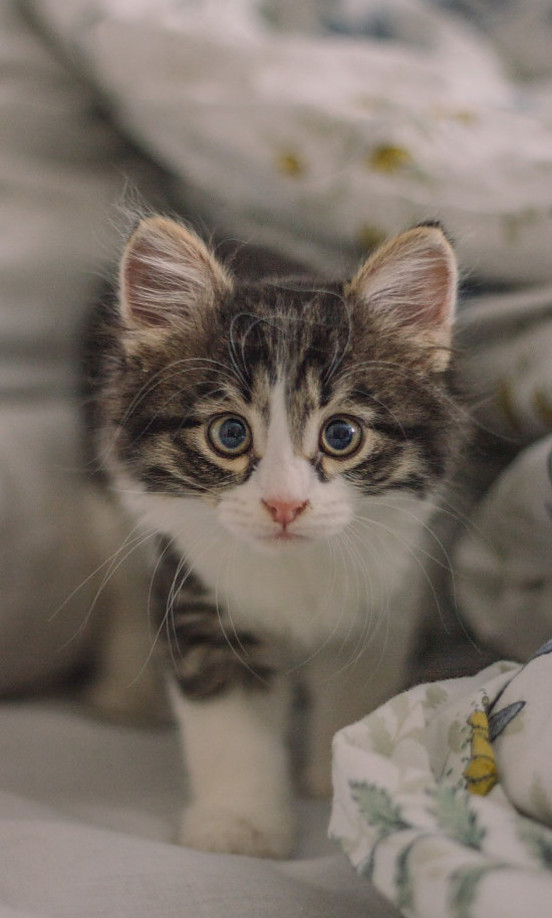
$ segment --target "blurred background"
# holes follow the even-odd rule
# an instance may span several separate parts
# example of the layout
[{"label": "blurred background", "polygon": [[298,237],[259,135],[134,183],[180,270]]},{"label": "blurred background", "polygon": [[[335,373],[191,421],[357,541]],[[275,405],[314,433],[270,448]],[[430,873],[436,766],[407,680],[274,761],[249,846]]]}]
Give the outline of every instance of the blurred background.
[{"label": "blurred background", "polygon": [[[202,855],[171,846],[182,779],[175,735],[94,723],[61,701],[42,700],[46,689],[60,686],[90,659],[105,608],[106,584],[118,564],[121,539],[87,481],[79,407],[80,337],[86,310],[113,274],[133,212],[147,207],[181,215],[209,237],[262,244],[330,276],[350,271],[366,253],[389,235],[424,220],[441,220],[455,243],[463,275],[458,330],[460,384],[469,392],[477,438],[453,499],[435,527],[435,565],[428,573],[442,612],[449,610],[420,664],[417,678],[454,675],[464,666],[467,645],[480,669],[491,654],[525,660],[552,632],[552,0],[130,0],[3,0],[0,4],[0,697],[1,916],[229,917],[301,915],[305,918],[394,918],[366,880],[355,884],[348,866],[326,839],[326,805],[299,802],[301,865],[270,865]],[[135,685],[135,668],[120,678]]]},{"label": "blurred background", "polygon": [[[95,627],[91,609],[99,582],[91,574],[115,549],[95,514],[83,471],[77,403],[79,335],[86,308],[112,273],[127,227],[126,212],[138,205],[179,213],[206,233],[263,244],[327,274],[348,272],[378,241],[421,220],[440,219],[456,242],[466,297],[461,314],[466,379],[478,396],[477,421],[498,440],[499,470],[522,457],[529,470],[516,471],[503,496],[475,508],[474,524],[457,550],[458,597],[480,640],[497,639],[531,602],[533,626],[511,642],[514,651],[527,653],[549,626],[548,516],[536,524],[532,514],[546,505],[549,484],[546,442],[537,459],[525,459],[525,450],[549,435],[552,422],[550,361],[552,290],[552,2],[529,0],[497,4],[489,0],[232,0],[4,0],[0,9],[0,539],[0,692],[7,694],[42,685],[71,671],[88,651]],[[484,496],[497,467],[473,484],[472,503]]]}]

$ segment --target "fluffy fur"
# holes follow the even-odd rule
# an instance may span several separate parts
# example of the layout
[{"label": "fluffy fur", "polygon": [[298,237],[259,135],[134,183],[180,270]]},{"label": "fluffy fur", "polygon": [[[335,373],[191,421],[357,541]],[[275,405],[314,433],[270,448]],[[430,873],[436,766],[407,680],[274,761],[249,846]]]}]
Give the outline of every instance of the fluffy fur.
[{"label": "fluffy fur", "polygon": [[293,845],[293,817],[285,735],[292,683],[300,678],[310,690],[310,728],[305,740],[304,785],[315,794],[330,792],[330,739],[337,728],[357,718],[403,686],[419,616],[413,578],[420,535],[454,448],[458,414],[449,384],[450,338],[456,291],[456,264],[451,248],[439,226],[420,226],[395,238],[364,263],[348,282],[321,282],[306,276],[239,278],[189,229],[162,217],[142,221],[128,242],[121,263],[119,297],[98,311],[89,343],[90,416],[96,455],[130,513],[158,544],[150,565],[159,637],[165,647],[173,708],[180,727],[192,796],[182,821],[181,841],[200,848],[284,857]]}]

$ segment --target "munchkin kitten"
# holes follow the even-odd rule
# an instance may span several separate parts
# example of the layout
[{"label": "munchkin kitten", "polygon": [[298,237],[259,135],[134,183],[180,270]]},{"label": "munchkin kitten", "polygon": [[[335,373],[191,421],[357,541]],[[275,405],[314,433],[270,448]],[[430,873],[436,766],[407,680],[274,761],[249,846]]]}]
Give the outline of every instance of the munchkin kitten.
[{"label": "munchkin kitten", "polygon": [[181,733],[190,791],[180,830],[181,843],[204,849],[286,857],[293,845],[294,829],[286,735],[292,685],[299,680],[307,687],[311,707],[304,753],[303,786],[316,795],[330,792],[331,736],[403,687],[421,614],[416,607],[416,549],[457,442],[458,410],[450,390],[448,369],[457,280],[455,256],[440,227],[426,224],[399,235],[373,254],[347,282],[324,282],[304,276],[241,277],[186,227],[161,216],[142,220],[123,251],[117,300],[98,311],[88,355],[95,454],[127,511],[156,546],[149,559],[152,597],[157,611],[152,637],[164,646],[172,706]]}]

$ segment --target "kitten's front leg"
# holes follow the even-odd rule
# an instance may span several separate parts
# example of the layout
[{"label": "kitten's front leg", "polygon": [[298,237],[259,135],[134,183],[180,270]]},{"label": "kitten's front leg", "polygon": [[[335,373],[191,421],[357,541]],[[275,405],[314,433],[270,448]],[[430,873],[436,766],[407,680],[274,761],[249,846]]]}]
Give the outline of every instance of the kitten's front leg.
[{"label": "kitten's front leg", "polygon": [[179,839],[182,844],[203,850],[271,857],[284,857],[290,854],[293,844],[294,830],[287,756],[284,739],[288,707],[288,688],[281,677],[275,677],[270,687],[263,688],[231,687],[211,698],[193,700],[185,696],[175,681],[171,687],[173,707],[179,724],[188,774],[191,800],[184,813]]},{"label": "kitten's front leg", "polygon": [[290,702],[289,680],[281,674],[281,650],[276,641],[264,640],[250,630],[236,631],[231,619],[220,608],[216,597],[165,544],[156,568],[154,587],[161,619],[159,633],[165,648],[170,677],[170,697],[179,728],[188,777],[190,801],[184,813],[180,835],[181,843],[200,849],[260,856],[283,857],[291,852],[294,833],[286,742]]}]

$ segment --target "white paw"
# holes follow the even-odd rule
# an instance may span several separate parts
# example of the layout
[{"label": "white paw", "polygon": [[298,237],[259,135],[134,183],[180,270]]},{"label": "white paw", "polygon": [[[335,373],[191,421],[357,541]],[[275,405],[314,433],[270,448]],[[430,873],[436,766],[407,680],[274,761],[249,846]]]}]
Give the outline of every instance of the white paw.
[{"label": "white paw", "polygon": [[285,806],[279,812],[243,815],[221,807],[210,807],[197,804],[189,807],[184,811],[179,840],[182,845],[205,851],[240,854],[258,857],[283,858],[291,854],[294,840],[294,828],[292,814]]}]

